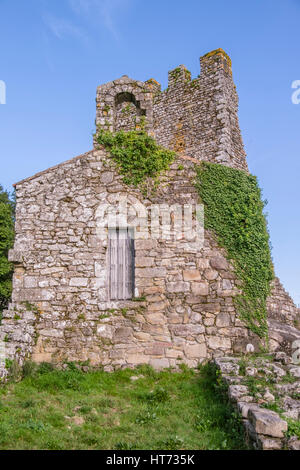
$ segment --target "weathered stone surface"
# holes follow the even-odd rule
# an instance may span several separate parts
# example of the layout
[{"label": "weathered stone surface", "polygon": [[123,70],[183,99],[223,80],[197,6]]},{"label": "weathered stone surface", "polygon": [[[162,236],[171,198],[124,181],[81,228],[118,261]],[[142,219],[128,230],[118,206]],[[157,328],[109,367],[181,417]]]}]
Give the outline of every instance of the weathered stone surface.
[{"label": "weathered stone surface", "polygon": [[220,270],[227,270],[228,268],[228,264],[227,260],[223,257],[219,256],[220,257],[212,257],[210,261],[210,264],[213,269]]},{"label": "weathered stone surface", "polygon": [[239,374],[239,366],[236,362],[225,360],[222,359],[224,358],[216,358],[215,361],[216,364],[222,372],[224,374],[232,374],[230,373],[237,375]]},{"label": "weathered stone surface", "polygon": [[156,369],[162,369],[170,367],[170,363],[168,359],[166,358],[156,359],[158,358],[152,358],[151,360],[150,358],[149,364]]},{"label": "weathered stone surface", "polygon": [[72,278],[70,281],[70,286],[77,287],[86,287],[88,283],[88,279],[86,278]]},{"label": "weathered stone surface", "polygon": [[103,338],[105,338],[112,339],[113,335],[113,328],[109,325],[99,325],[97,328],[97,335]]},{"label": "weathered stone surface", "polygon": [[232,400],[237,401],[239,401],[241,397],[248,394],[248,389],[246,386],[242,385],[230,385],[229,388],[229,396]]},{"label": "weathered stone surface", "polygon": [[185,347],[185,353],[188,358],[205,358],[207,355],[207,351],[206,344],[204,343],[200,344],[193,344],[195,345],[187,344]]},{"label": "weathered stone surface", "polygon": [[201,280],[201,276],[199,270],[185,270],[184,272],[183,270],[183,275],[184,281],[196,281]]},{"label": "weathered stone surface", "polygon": [[131,337],[132,333],[132,329],[128,327],[120,327],[115,330],[114,337],[115,341],[127,340]]},{"label": "weathered stone surface", "polygon": [[149,359],[146,355],[142,354],[133,353],[133,354],[128,353],[127,355],[126,353],[126,359],[127,363],[137,365],[150,362],[149,361]]},{"label": "weathered stone surface", "polygon": [[259,449],[264,450],[280,450],[283,448],[283,444],[281,440],[279,439],[271,439],[262,435],[260,435],[257,437],[258,447]]},{"label": "weathered stone surface", "polygon": [[161,313],[149,313],[146,318],[149,323],[155,325],[162,325],[167,323],[167,318]]},{"label": "weathered stone surface", "polygon": [[135,266],[138,267],[150,267],[154,265],[154,258],[149,257],[145,257],[141,256],[135,258]]},{"label": "weathered stone surface", "polygon": [[[250,409],[258,410],[260,409],[259,405],[256,404],[243,401],[238,401],[237,406],[238,404],[238,409],[244,419],[248,417],[248,413]],[[244,397],[243,398],[244,400]]]},{"label": "weathered stone surface", "polygon": [[100,179],[101,183],[108,184],[112,182],[114,178],[114,174],[113,173],[108,171],[104,171],[102,174]]},{"label": "weathered stone surface", "polygon": [[254,427],[255,431],[259,434],[261,434],[274,437],[283,438],[285,433],[288,428],[287,422],[281,419],[278,414],[270,410],[256,410],[250,409],[248,415],[250,421]]},{"label": "weathered stone surface", "polygon": [[[298,331],[300,327],[300,309],[296,307],[296,306],[289,294],[285,290],[282,285],[279,279],[276,277],[272,283],[272,291],[267,303],[268,314],[270,319],[283,324],[288,325],[293,328],[298,324]],[[287,330],[284,333],[284,335],[289,334]],[[277,329],[274,323],[273,328]]]},{"label": "weathered stone surface", "polygon": [[300,450],[300,440],[296,437],[295,436],[290,438],[287,444],[289,450]]},{"label": "weathered stone surface", "polygon": [[275,396],[271,393],[269,391],[265,391],[267,392],[263,395],[264,400],[266,400],[268,402],[274,402],[275,400]]},{"label": "weathered stone surface", "polygon": [[224,327],[229,326],[231,322],[230,317],[230,315],[225,313],[219,313],[216,318],[216,326],[219,327]]},{"label": "weathered stone surface", "polygon": [[300,340],[300,331],[293,327],[286,324],[281,323],[272,319],[268,319],[269,330],[269,334],[270,340],[274,340],[277,349],[284,349],[284,351],[290,354],[292,349],[292,345],[295,341]]},{"label": "weathered stone surface", "polygon": [[191,290],[193,295],[200,296],[205,296],[209,295],[209,285],[208,283],[204,281],[205,282],[193,282],[191,286]]},{"label": "weathered stone surface", "polygon": [[300,378],[300,367],[292,367],[289,369],[289,373],[293,376],[297,378]]},{"label": "weathered stone surface", "polygon": [[208,344],[209,347],[214,350],[215,349],[225,349],[229,350],[231,347],[231,342],[229,338],[216,336],[208,336],[207,340]]},{"label": "weathered stone surface", "polygon": [[205,269],[204,274],[205,278],[210,281],[215,280],[218,276],[218,271],[211,269]]},{"label": "weathered stone surface", "polygon": [[176,281],[178,282],[169,282],[167,285],[167,292],[172,293],[180,293],[189,291],[190,288],[189,283],[181,281]]}]

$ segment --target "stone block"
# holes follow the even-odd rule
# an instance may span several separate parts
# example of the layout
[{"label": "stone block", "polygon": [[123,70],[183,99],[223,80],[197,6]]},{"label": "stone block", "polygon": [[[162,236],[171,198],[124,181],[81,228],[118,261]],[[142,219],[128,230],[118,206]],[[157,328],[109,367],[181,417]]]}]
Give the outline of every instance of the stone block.
[{"label": "stone block", "polygon": [[175,358],[175,359],[179,357],[183,357],[183,352],[181,350],[177,349],[168,348],[166,351],[166,357],[169,358]]},{"label": "stone block", "polygon": [[258,446],[260,450],[281,450],[283,447],[283,443],[281,439],[271,439],[262,435],[258,435],[260,436],[257,436],[257,440]]},{"label": "stone block", "polygon": [[300,440],[295,436],[294,436],[290,438],[287,445],[289,450],[300,450]]},{"label": "stone block", "polygon": [[225,313],[219,313],[216,318],[216,326],[219,327],[224,327],[229,326],[231,322],[230,321],[230,315]]},{"label": "stone block", "polygon": [[112,339],[113,335],[113,328],[109,325],[103,325],[99,324],[97,328],[97,335],[103,338]]},{"label": "stone block", "polygon": [[70,279],[70,286],[73,287],[86,287],[88,283],[88,278],[76,277]]},{"label": "stone block", "polygon": [[296,378],[300,378],[300,367],[291,367],[289,370],[290,374]]},{"label": "stone block", "polygon": [[52,353],[44,352],[33,352],[32,356],[31,358],[32,362],[39,363],[45,362],[50,363],[52,362]]},{"label": "stone block", "polygon": [[206,279],[211,281],[217,279],[218,275],[218,271],[211,269],[207,268],[209,269],[205,269],[204,274],[204,276]]},{"label": "stone block", "polygon": [[194,282],[191,284],[191,288],[192,294],[200,296],[207,296],[209,293],[209,285],[207,282],[203,281],[204,282]]},{"label": "stone block", "polygon": [[231,400],[236,401],[240,401],[241,397],[246,396],[249,392],[247,387],[243,385],[239,385],[233,384],[234,385],[230,385],[228,389],[228,393]]},{"label": "stone block", "polygon": [[121,341],[126,340],[132,336],[132,329],[128,327],[120,327],[116,329],[114,335],[114,341],[118,341],[123,342]]},{"label": "stone block", "polygon": [[33,276],[24,276],[24,288],[34,288],[38,286],[38,278]]},{"label": "stone block", "polygon": [[166,307],[166,302],[162,301],[158,302],[152,302],[149,306],[149,311],[164,311]]},{"label": "stone block", "polygon": [[204,343],[200,344],[196,343],[198,344],[188,344],[186,345],[184,350],[187,357],[188,358],[203,358],[207,357],[207,351],[206,344]]},{"label": "stone block", "polygon": [[168,282],[167,285],[167,292],[172,293],[188,292],[190,288],[190,286],[188,282],[180,281],[176,281],[178,282]]},{"label": "stone block", "polygon": [[146,278],[165,277],[166,273],[166,269],[165,268],[155,267],[150,267],[148,268],[136,268],[136,277]]},{"label": "stone block", "polygon": [[108,184],[112,182],[114,177],[114,174],[112,172],[106,171],[101,174],[100,179],[101,183]]},{"label": "stone block", "polygon": [[24,252],[12,249],[8,251],[8,258],[9,262],[20,263],[24,262],[23,261],[23,253]]},{"label": "stone block", "polygon": [[[238,406],[238,410],[241,414],[243,418],[247,418],[248,417],[248,413],[250,409],[258,410],[260,409],[259,405],[256,404],[243,401],[239,401],[237,405]],[[244,399],[244,396],[243,397]]]},{"label": "stone block", "polygon": [[207,341],[208,347],[211,349],[230,349],[231,347],[231,342],[230,338],[226,338],[217,336],[208,336]]},{"label": "stone block", "polygon": [[217,257],[212,257],[210,261],[210,264],[213,269],[220,270],[227,270],[228,268],[228,263],[226,259],[223,257],[219,256]]},{"label": "stone block", "polygon": [[198,305],[193,307],[194,310],[202,312],[214,313],[215,314],[220,312],[220,304],[218,303],[204,303],[200,305]]},{"label": "stone block", "polygon": [[278,414],[270,410],[266,409],[262,409],[258,410],[250,409],[248,415],[248,419],[252,424],[255,430],[258,434],[262,434],[268,436],[282,438],[284,437],[284,433],[287,431],[288,427],[287,422],[280,418]]},{"label": "stone block", "polygon": [[134,337],[139,340],[142,341],[150,341],[151,339],[151,335],[147,333],[141,332],[134,332]]},{"label": "stone block", "polygon": [[195,270],[187,270],[183,271],[183,277],[184,281],[197,281],[201,280],[201,276],[199,270],[193,269]]},{"label": "stone block", "polygon": [[54,329],[43,329],[39,330],[39,334],[42,336],[49,337],[58,338],[62,338],[64,334],[63,335],[63,330],[61,330],[53,328]]},{"label": "stone block", "polygon": [[153,325],[163,325],[167,323],[167,319],[166,316],[161,313],[151,313],[147,314],[146,318],[149,323]]},{"label": "stone block", "polygon": [[153,368],[158,370],[170,367],[170,363],[168,359],[166,358],[151,358],[149,361],[150,366],[154,367]]},{"label": "stone block", "polygon": [[[137,239],[135,243],[135,249],[138,250],[150,250],[157,247],[157,241],[153,239]],[[137,255],[138,257],[138,252]]]},{"label": "stone block", "polygon": [[128,364],[138,365],[141,364],[146,364],[149,362],[149,358],[143,354],[135,353],[127,353],[126,356],[126,360]]},{"label": "stone block", "polygon": [[135,258],[135,266],[138,267],[150,267],[154,265],[154,258],[152,257],[146,257],[140,256]]}]

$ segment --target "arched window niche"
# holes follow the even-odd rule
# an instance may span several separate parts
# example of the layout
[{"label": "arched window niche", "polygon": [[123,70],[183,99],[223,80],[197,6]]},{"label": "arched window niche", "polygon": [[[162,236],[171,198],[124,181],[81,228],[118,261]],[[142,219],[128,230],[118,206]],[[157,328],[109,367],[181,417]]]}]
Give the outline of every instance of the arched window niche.
[{"label": "arched window niche", "polygon": [[140,107],[140,102],[136,100],[135,96],[131,93],[127,92],[120,92],[115,97],[114,129],[116,132],[121,131],[126,131],[133,130],[140,127],[143,116],[146,116],[146,111]]}]

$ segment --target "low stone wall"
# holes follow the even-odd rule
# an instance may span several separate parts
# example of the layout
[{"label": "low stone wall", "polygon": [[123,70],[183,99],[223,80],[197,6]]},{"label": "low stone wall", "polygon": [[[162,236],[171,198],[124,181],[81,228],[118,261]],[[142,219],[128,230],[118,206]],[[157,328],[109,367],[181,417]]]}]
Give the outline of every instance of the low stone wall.
[{"label": "low stone wall", "polygon": [[269,450],[279,450],[283,449],[300,450],[300,437],[292,434],[292,425],[300,422],[300,366],[293,363],[292,358],[283,352],[277,352],[272,355],[240,357],[230,357],[216,358],[214,362],[219,372],[221,378],[228,388],[228,395],[242,417],[247,441],[254,449]]}]

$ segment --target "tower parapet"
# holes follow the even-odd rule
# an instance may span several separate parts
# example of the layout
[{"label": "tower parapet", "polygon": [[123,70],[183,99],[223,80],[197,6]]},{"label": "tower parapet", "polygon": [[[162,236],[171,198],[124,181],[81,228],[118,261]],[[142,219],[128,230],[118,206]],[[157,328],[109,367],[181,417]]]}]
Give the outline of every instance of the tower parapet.
[{"label": "tower parapet", "polygon": [[192,80],[190,72],[183,64],[169,72],[168,88],[162,92],[159,83],[153,79],[143,82],[134,80],[126,76],[101,86],[97,90],[97,106],[96,125],[112,132],[122,130],[139,129],[143,125],[146,131],[155,137],[159,144],[176,152],[203,161],[208,161],[222,164],[247,171],[246,155],[244,149],[238,119],[238,98],[232,76],[231,59],[222,49],[218,49],[200,57],[201,72],[198,78]]}]

